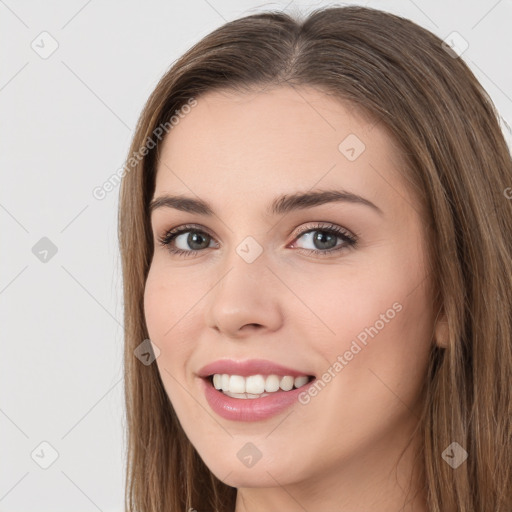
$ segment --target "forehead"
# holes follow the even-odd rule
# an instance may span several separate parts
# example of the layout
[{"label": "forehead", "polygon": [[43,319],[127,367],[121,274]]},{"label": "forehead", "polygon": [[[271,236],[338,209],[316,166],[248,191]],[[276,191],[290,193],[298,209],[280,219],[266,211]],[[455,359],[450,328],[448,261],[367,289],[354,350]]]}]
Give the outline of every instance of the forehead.
[{"label": "forehead", "polygon": [[341,187],[364,193],[369,199],[379,201],[378,196],[406,193],[399,170],[401,163],[400,154],[385,130],[366,116],[355,110],[352,106],[313,88],[278,87],[245,93],[226,91],[213,91],[200,96],[195,107],[182,117],[165,138],[158,163],[155,196],[160,192],[193,193],[201,196],[224,195],[232,197],[234,192],[250,193],[252,198],[274,196],[276,192],[328,187]]}]

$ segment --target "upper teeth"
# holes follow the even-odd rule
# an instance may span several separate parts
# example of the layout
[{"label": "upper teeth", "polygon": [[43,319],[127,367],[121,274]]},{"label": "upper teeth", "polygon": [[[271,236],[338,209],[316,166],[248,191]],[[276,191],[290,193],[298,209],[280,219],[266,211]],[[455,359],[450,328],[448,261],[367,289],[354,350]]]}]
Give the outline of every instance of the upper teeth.
[{"label": "upper teeth", "polygon": [[260,374],[246,377],[237,375],[219,374],[213,374],[213,381],[214,387],[225,392],[238,393],[261,394],[265,392],[275,392],[279,390],[288,391],[294,387],[298,388],[306,384],[309,380],[309,376],[303,376],[297,377],[272,375],[264,376]]}]

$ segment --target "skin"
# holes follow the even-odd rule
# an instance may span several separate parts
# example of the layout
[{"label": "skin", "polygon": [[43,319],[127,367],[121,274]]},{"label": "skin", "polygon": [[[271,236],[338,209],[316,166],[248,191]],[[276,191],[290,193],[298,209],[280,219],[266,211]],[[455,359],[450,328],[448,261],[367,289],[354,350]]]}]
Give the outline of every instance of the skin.
[{"label": "skin", "polygon": [[[226,484],[238,488],[236,512],[273,510],[300,511],[426,511],[425,497],[420,488],[420,459],[413,454],[420,440],[412,436],[421,402],[420,389],[425,379],[431,344],[443,339],[442,317],[436,325],[427,255],[426,229],[419,198],[412,195],[401,172],[401,156],[385,129],[332,97],[312,88],[279,87],[246,93],[210,92],[198,98],[198,103],[165,138],[158,166],[154,198],[166,194],[184,195],[209,201],[216,215],[211,217],[161,207],[150,216],[156,246],[145,289],[144,306],[150,338],[161,351],[156,361],[164,386],[185,432],[210,470]],[[321,377],[364,329],[374,325],[397,302],[403,308],[354,356],[306,406],[298,403],[277,416],[257,422],[236,422],[224,419],[209,408],[196,374],[203,365],[222,358],[270,360]],[[266,207],[277,195],[334,188],[348,190],[373,202],[383,213],[361,204],[345,202],[328,203],[274,217],[265,213]],[[357,245],[322,256],[308,251],[323,249],[310,236],[297,234],[300,227],[315,229],[318,222],[338,226],[359,237]],[[205,250],[187,244],[187,233],[173,243],[196,254],[189,256],[174,255],[157,241],[170,229],[194,222],[208,235]],[[247,263],[235,250],[248,235],[254,238],[264,251],[253,263]],[[367,148],[352,162],[337,147],[350,134],[355,134]],[[250,469],[240,462],[236,453],[250,441],[263,455]]]}]

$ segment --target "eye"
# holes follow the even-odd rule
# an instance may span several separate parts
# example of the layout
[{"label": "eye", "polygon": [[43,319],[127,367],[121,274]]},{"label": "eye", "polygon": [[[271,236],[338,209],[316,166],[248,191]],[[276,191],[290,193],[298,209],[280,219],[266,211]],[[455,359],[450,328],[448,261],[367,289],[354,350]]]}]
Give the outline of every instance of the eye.
[{"label": "eye", "polygon": [[[307,243],[312,243],[314,248],[310,249],[299,247],[300,251],[309,254],[317,254],[323,256],[345,249],[355,247],[357,242],[357,238],[345,229],[335,225],[316,224],[312,226],[311,225],[301,228],[293,243],[303,238]],[[213,247],[218,247],[211,235],[194,225],[186,225],[172,229],[165,233],[163,237],[157,239],[162,246],[166,246],[169,252],[176,255],[193,257],[198,255],[202,250]]]},{"label": "eye", "polygon": [[[163,237],[158,239],[160,244],[167,247],[172,254],[183,256],[196,256],[202,250],[210,246],[210,241],[214,241],[212,237],[204,231],[199,229],[194,225],[183,225],[185,226],[169,230]],[[174,242],[174,246],[170,244]]]},{"label": "eye", "polygon": [[[355,247],[357,243],[357,238],[345,229],[335,225],[329,224],[319,224],[321,225],[309,226],[300,229],[299,236],[293,241],[303,239],[314,247],[305,249],[301,247],[301,251],[312,254],[317,254],[323,256],[327,256],[334,252]],[[342,242],[338,243],[339,239]]]}]

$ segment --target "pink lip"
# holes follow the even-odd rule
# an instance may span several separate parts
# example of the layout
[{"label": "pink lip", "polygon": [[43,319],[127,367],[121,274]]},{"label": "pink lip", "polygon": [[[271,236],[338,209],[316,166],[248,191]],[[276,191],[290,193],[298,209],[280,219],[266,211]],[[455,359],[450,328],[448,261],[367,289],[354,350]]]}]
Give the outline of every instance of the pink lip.
[{"label": "pink lip", "polygon": [[222,417],[229,420],[246,422],[263,420],[275,415],[279,414],[298,401],[299,395],[307,390],[316,380],[315,378],[309,383],[299,388],[288,391],[278,391],[262,398],[248,399],[239,399],[230,397],[215,388],[209,378],[202,378],[201,383],[208,403],[212,410]]},{"label": "pink lip", "polygon": [[282,366],[267,360],[259,359],[255,359],[243,361],[237,361],[229,359],[222,359],[209,364],[200,369],[198,373],[199,377],[207,377],[214,374],[224,374],[245,376],[256,375],[256,374],[269,375],[273,374],[281,376],[290,376],[295,377],[313,375],[308,372],[293,369]]}]

